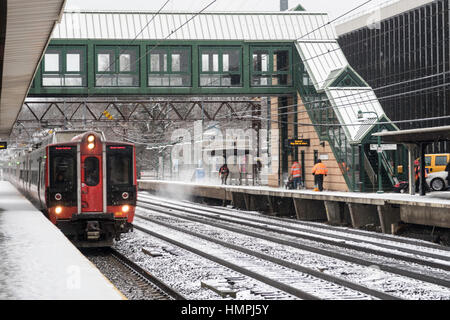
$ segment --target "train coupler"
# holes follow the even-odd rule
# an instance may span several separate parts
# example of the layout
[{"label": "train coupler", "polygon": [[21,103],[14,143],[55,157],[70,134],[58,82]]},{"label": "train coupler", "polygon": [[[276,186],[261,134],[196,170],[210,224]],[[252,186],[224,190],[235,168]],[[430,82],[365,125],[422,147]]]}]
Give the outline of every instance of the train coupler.
[{"label": "train coupler", "polygon": [[100,238],[100,225],[98,221],[88,221],[86,227],[86,232],[87,240],[99,240]]}]

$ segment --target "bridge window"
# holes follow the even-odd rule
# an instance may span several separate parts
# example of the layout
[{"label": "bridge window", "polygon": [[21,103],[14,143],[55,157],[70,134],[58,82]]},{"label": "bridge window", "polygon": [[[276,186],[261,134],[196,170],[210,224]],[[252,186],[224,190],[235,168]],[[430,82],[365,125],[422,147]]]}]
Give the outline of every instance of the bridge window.
[{"label": "bridge window", "polygon": [[242,52],[240,48],[200,48],[200,86],[207,87],[234,87],[241,86],[242,63],[241,62]]},{"label": "bridge window", "polygon": [[96,87],[134,87],[139,86],[138,47],[127,47],[125,48],[117,47],[96,46]]},{"label": "bridge window", "polygon": [[81,87],[86,85],[86,73],[85,69],[86,53],[86,49],[83,47],[49,47],[44,57],[42,72],[42,86],[54,86],[59,87],[63,86],[76,87]]},{"label": "bridge window", "polygon": [[253,47],[251,51],[252,53],[252,86],[288,86],[292,84],[292,78],[291,67],[292,55],[291,48],[281,48]]},{"label": "bridge window", "polygon": [[148,69],[149,74],[148,77],[148,86],[155,87],[187,87],[191,86],[191,53],[190,48],[182,47],[161,47],[157,48],[149,47],[148,52],[149,52]]}]

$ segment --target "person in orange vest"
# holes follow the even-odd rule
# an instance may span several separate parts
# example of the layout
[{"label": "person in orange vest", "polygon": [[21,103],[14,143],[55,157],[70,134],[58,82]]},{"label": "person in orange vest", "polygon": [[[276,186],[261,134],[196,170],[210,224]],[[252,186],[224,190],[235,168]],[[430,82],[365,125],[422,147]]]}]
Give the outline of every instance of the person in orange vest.
[{"label": "person in orange vest", "polygon": [[294,189],[297,189],[300,185],[301,187],[301,165],[296,161],[295,161],[292,166],[291,169],[291,174],[293,179]]},{"label": "person in orange vest", "polygon": [[328,170],[325,164],[323,164],[321,160],[318,160],[317,164],[313,167],[312,173],[315,177],[315,180],[318,191],[323,191],[323,187],[324,177],[328,175]]},{"label": "person in orange vest", "polygon": [[[420,165],[419,160],[415,160],[414,164],[415,180],[415,186],[416,192],[419,192],[420,190],[420,173],[421,169]],[[426,169],[425,172],[425,178],[428,178],[428,174]],[[428,192],[428,187],[427,183],[425,183],[425,187]]]}]

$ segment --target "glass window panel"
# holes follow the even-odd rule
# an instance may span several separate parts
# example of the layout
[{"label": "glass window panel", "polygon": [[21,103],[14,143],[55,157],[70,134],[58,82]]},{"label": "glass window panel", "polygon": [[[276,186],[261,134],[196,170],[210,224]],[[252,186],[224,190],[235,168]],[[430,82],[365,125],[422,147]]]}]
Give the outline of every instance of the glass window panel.
[{"label": "glass window panel", "polygon": [[223,76],[222,79],[222,83],[221,81],[222,86],[231,86],[231,77],[229,76]]},{"label": "glass window panel", "polygon": [[209,86],[216,87],[220,86],[220,76],[216,75],[201,75],[200,81],[200,85],[203,86]]},{"label": "glass window panel", "polygon": [[74,158],[68,155],[63,155],[61,156],[55,156],[51,161],[51,166],[52,168],[51,173],[52,187],[68,187],[76,185],[75,178],[75,172],[74,167],[75,163]]},{"label": "glass window panel", "polygon": [[99,169],[99,159],[94,157],[90,157],[85,159],[84,164],[84,182],[89,186],[97,186],[99,183],[99,176],[100,178]]},{"label": "glass window panel", "polygon": [[170,86],[190,86],[191,84],[191,76],[189,75],[171,75],[170,78]]},{"label": "glass window panel", "polygon": [[135,50],[121,50],[121,52],[119,58],[119,65],[120,63],[119,71],[122,72],[135,72],[137,69],[137,51]]},{"label": "glass window panel", "polygon": [[125,75],[122,74],[118,75],[118,86],[134,86],[138,85],[137,76],[135,75]]},{"label": "glass window panel", "polygon": [[427,166],[431,166],[431,158],[432,157],[428,156],[426,157],[425,158],[425,165]]},{"label": "glass window panel", "polygon": [[446,166],[448,162],[447,161],[447,156],[436,156],[435,163],[436,166]]},{"label": "glass window panel", "polygon": [[229,62],[230,58],[229,54],[223,54],[223,72],[227,72],[231,71],[229,69]]},{"label": "glass window panel", "polygon": [[269,65],[270,61],[268,52],[266,51],[256,51],[253,55],[253,70],[257,72],[268,72],[269,70]]},{"label": "glass window panel", "polygon": [[66,71],[69,72],[80,72],[81,70],[81,58],[80,54],[76,53],[70,53],[66,55]]},{"label": "glass window panel", "polygon": [[117,86],[117,76],[115,75],[106,75],[102,74],[104,75],[97,75],[96,80],[96,86]]},{"label": "glass window panel", "polygon": [[187,49],[174,49],[172,52],[173,55],[179,55],[179,61],[180,59],[179,65],[180,63],[179,70],[174,70],[172,65],[172,72],[189,72],[190,70],[190,63],[191,65],[190,56],[190,51]]},{"label": "glass window panel", "polygon": [[272,77],[268,76],[253,76],[252,79],[252,84],[258,86],[267,86],[272,84]]},{"label": "glass window panel", "polygon": [[289,71],[289,52],[286,50],[282,50],[278,51],[274,51],[274,63],[273,68],[274,66],[274,71],[281,71],[285,72]]},{"label": "glass window panel", "polygon": [[211,69],[213,70],[211,71],[218,72],[219,70],[219,55],[217,54],[213,54],[213,64]]},{"label": "glass window panel", "polygon": [[42,84],[44,86],[63,86],[63,77],[62,77],[58,75],[43,75]]},{"label": "glass window panel", "polygon": [[166,87],[170,85],[169,76],[167,75],[149,75],[149,79],[148,80],[149,86],[162,86]]},{"label": "glass window panel", "polygon": [[110,177],[110,181],[112,185],[132,185],[132,171],[130,170],[132,161],[130,155],[115,155],[110,157],[110,167],[115,169],[109,171]]},{"label": "glass window panel", "polygon": [[[227,71],[236,72],[240,71],[240,50],[238,49],[231,49],[225,51],[224,57],[227,56],[227,70],[225,70],[225,67],[223,71]],[[224,67],[225,65],[225,61],[224,63]]]},{"label": "glass window panel", "polygon": [[181,70],[181,55],[179,54],[172,54],[172,72],[180,72]]},{"label": "glass window panel", "polygon": [[150,71],[155,72],[159,72],[161,71],[160,64],[160,55],[158,54],[151,54],[150,57]]},{"label": "glass window panel", "polygon": [[108,53],[101,53],[99,54],[98,55],[98,62],[97,60],[98,67],[98,71],[101,72],[109,72],[113,71],[113,69],[111,63],[111,55]]},{"label": "glass window panel", "polygon": [[202,71],[204,72],[208,72],[210,71],[209,66],[209,54],[202,54]]},{"label": "glass window panel", "polygon": [[127,53],[123,54],[120,54],[120,72],[131,72],[131,55]]},{"label": "glass window panel", "polygon": [[49,53],[45,54],[45,67],[44,65],[45,72],[60,72],[60,54],[58,53]]},{"label": "glass window panel", "polygon": [[83,77],[80,76],[66,75],[65,80],[65,86],[83,86]]}]

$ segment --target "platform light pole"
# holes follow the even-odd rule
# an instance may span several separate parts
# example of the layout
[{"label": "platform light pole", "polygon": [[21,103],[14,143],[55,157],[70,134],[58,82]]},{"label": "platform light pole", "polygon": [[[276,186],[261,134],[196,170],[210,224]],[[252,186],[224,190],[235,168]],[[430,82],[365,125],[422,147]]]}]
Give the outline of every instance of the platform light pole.
[{"label": "platform light pole", "polygon": [[[378,194],[382,194],[384,193],[382,185],[381,164],[382,166],[381,159],[381,154],[382,150],[381,143],[381,135],[377,137],[378,142],[378,146],[377,150],[378,158]],[[377,130],[379,134],[380,132],[380,119],[378,115],[375,111],[370,111],[364,112],[360,110],[358,113],[358,119],[363,119],[363,115],[366,114],[375,114],[377,121]]]}]

